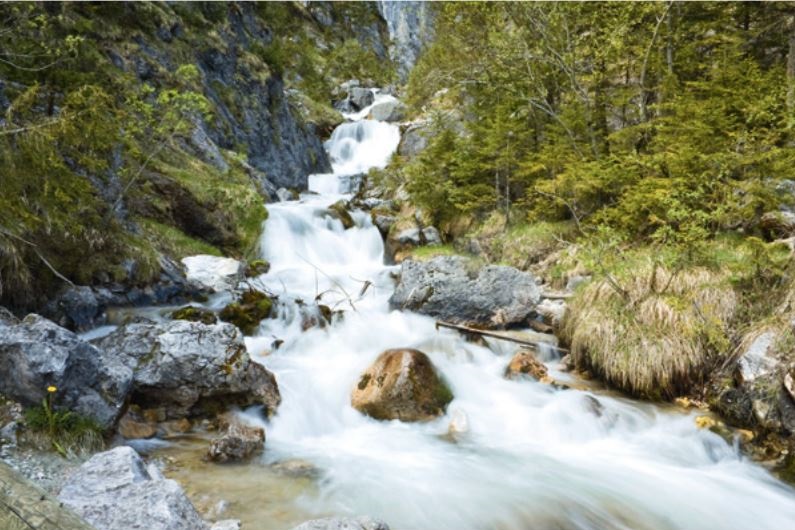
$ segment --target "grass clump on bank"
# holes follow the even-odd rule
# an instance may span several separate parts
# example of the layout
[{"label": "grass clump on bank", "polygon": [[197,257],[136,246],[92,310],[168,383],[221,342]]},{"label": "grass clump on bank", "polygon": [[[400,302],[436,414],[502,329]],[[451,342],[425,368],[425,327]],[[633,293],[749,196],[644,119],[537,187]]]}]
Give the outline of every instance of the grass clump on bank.
[{"label": "grass clump on bank", "polygon": [[[101,427],[94,421],[71,411],[59,410],[53,408],[49,399],[45,399],[41,405],[24,410],[25,426],[21,439],[25,443],[42,450],[53,449],[65,458],[71,454],[92,453],[103,449],[105,444]],[[52,393],[56,391],[55,387],[49,387],[48,392]]]},{"label": "grass clump on bank", "polygon": [[632,395],[654,399],[668,399],[687,393],[695,383],[703,381],[713,363],[725,357],[729,349],[728,326],[736,312],[737,297],[725,274],[700,267],[677,271],[649,262],[636,262],[617,277],[609,275],[597,280],[580,290],[570,304],[562,325],[562,336],[570,345],[572,358],[577,368],[590,371],[609,384]]}]

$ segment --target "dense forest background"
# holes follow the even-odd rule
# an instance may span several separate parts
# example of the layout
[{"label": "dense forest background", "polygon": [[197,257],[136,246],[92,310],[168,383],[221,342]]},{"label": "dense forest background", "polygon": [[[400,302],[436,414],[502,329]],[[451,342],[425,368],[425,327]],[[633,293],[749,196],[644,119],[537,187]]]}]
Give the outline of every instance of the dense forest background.
[{"label": "dense forest background", "polygon": [[558,3],[446,4],[439,6],[435,41],[413,72],[408,88],[410,102],[418,109],[425,107],[435,110],[436,130],[429,150],[406,172],[414,200],[430,208],[438,221],[501,208],[507,213],[536,220],[574,219],[581,231],[606,226],[624,236],[663,243],[686,242],[712,237],[724,230],[753,229],[761,214],[777,205],[776,180],[791,177],[795,94],[795,43],[792,7],[788,4],[744,2],[724,3]]}]

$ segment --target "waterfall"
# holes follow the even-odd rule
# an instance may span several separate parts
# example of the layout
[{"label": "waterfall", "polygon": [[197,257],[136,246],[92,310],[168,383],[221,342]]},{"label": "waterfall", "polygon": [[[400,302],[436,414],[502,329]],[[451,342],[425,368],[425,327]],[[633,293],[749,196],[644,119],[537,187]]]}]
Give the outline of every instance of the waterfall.
[{"label": "waterfall", "polygon": [[[602,392],[557,389],[534,381],[508,381],[501,376],[516,347],[506,344],[491,348],[466,342],[452,331],[435,330],[433,318],[388,309],[394,268],[384,264],[382,239],[365,212],[352,212],[356,226],[347,230],[327,212],[329,204],[346,197],[342,183],[347,176],[385,165],[400,137],[396,126],[368,120],[360,113],[336,129],[326,147],[333,161],[334,174],[312,176],[313,194],[304,194],[300,200],[268,205],[270,215],[262,237],[263,257],[271,261],[271,271],[256,280],[280,298],[279,318],[263,320],[258,336],[246,338],[252,355],[276,374],[283,400],[277,415],[264,423],[267,430],[266,464],[287,459],[305,459],[319,471],[315,483],[295,498],[274,505],[258,500],[247,504],[255,528],[290,527],[278,517],[295,513],[295,520],[328,514],[369,515],[386,520],[394,530],[563,529],[707,530],[731,528],[788,529],[795,519],[795,495],[761,468],[745,460],[717,434],[696,428],[693,413],[637,402]],[[350,392],[364,369],[386,348],[411,347],[427,352],[456,395],[445,417],[426,423],[381,422],[364,416],[349,406]],[[302,331],[298,315],[302,306],[316,300],[345,313],[330,326]],[[566,380],[552,351],[543,357],[554,378]],[[237,476],[253,469],[250,481],[265,480],[261,467],[234,468]],[[452,438],[447,432],[452,419],[466,430]],[[272,348],[275,339],[284,341],[278,349]]]}]

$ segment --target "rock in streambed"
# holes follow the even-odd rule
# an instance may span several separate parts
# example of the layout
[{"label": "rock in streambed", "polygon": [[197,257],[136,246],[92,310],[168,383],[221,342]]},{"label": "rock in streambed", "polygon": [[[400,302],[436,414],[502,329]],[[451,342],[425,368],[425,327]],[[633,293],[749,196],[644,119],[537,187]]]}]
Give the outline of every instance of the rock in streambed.
[{"label": "rock in streambed", "polygon": [[541,298],[541,292],[534,277],[530,274],[511,267],[491,265],[483,266],[472,260],[458,256],[442,256],[423,262],[409,260],[402,262],[399,281],[389,303],[395,309],[407,309],[455,323],[491,328],[500,328],[512,325],[526,324]]},{"label": "rock in streambed", "polygon": [[365,372],[352,392],[351,400],[352,406],[361,412],[376,419],[387,420],[397,419],[410,422],[430,420],[444,413],[448,404],[453,398],[451,391],[440,377],[427,355],[416,349],[392,349],[383,352]]}]

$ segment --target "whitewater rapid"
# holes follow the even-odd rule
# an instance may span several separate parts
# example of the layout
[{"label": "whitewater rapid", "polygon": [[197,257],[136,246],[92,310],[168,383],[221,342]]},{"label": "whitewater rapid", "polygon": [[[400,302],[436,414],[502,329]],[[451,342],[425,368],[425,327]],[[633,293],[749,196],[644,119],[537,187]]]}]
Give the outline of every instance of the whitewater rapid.
[{"label": "whitewater rapid", "polygon": [[[256,280],[258,285],[279,296],[279,318],[264,320],[257,336],[246,338],[251,355],[275,374],[283,400],[276,416],[266,422],[253,411],[246,413],[250,420],[264,423],[267,433],[266,463],[295,459],[305,460],[318,470],[314,485],[288,501],[290,509],[306,515],[368,515],[385,520],[393,530],[569,529],[610,530],[782,529],[795,527],[795,494],[766,471],[748,461],[717,435],[695,427],[695,414],[636,402],[604,393],[558,389],[532,381],[508,381],[501,376],[515,348],[505,344],[477,346],[448,331],[436,331],[432,318],[388,309],[396,268],[385,265],[383,240],[365,212],[353,212],[356,227],[347,230],[327,212],[328,205],[345,198],[350,176],[386,165],[399,140],[398,126],[367,120],[364,110],[336,129],[326,145],[335,173],[310,177],[310,192],[298,200],[268,205],[269,215],[261,240],[262,256],[271,263],[271,271]],[[429,423],[382,422],[365,417],[350,406],[350,392],[364,369],[386,348],[411,347],[426,351],[456,396],[444,417]],[[301,329],[301,305],[317,301],[345,313],[326,328]],[[557,358],[546,358],[553,377],[568,377],[557,371]],[[447,434],[453,418],[461,433]]]}]

